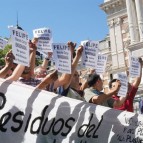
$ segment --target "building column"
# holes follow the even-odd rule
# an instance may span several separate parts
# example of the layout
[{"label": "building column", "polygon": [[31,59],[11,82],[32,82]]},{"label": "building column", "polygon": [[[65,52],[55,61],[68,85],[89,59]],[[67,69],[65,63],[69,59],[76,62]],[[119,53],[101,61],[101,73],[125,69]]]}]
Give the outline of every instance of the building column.
[{"label": "building column", "polygon": [[125,67],[125,62],[124,53],[123,42],[122,31],[121,27],[122,19],[120,18],[116,18],[115,20],[114,18],[115,26],[115,33],[116,37],[115,35],[116,40],[117,52],[118,64],[119,68]]},{"label": "building column", "polygon": [[110,37],[111,45],[111,49],[112,63],[112,69],[116,69],[120,66],[118,64],[117,49],[116,38],[115,29],[115,25],[114,20],[112,20],[108,22]]},{"label": "building column", "polygon": [[143,20],[142,7],[143,9],[142,5],[142,1],[140,0],[135,0],[136,8],[137,14],[138,24],[140,37],[140,41],[143,42]]},{"label": "building column", "polygon": [[139,39],[137,31],[137,27],[136,22],[137,24],[135,13],[136,13],[135,10],[135,3],[134,5],[133,0],[126,0],[127,13],[128,17],[129,29],[130,34],[131,44],[133,44],[139,41]]}]

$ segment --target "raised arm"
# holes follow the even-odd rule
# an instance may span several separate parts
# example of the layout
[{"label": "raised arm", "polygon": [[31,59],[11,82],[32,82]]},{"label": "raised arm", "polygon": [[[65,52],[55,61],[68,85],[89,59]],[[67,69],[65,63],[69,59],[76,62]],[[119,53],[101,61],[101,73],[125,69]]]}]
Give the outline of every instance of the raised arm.
[{"label": "raised arm", "polygon": [[25,67],[24,65],[17,65],[17,66],[14,70],[12,74],[12,75],[5,79],[13,81],[17,81],[23,72]]},{"label": "raised arm", "polygon": [[45,69],[46,69],[50,60],[52,56],[52,52],[48,52],[48,56],[44,58],[44,59],[41,66]]},{"label": "raised arm", "polygon": [[121,107],[121,106],[125,101],[128,95],[127,93],[126,97],[120,97],[119,100],[115,100],[113,106],[114,107]]},{"label": "raised arm", "polygon": [[[11,76],[8,77],[7,80],[16,81],[17,81],[22,74],[25,68],[25,66],[23,65],[19,65],[21,64],[17,65],[17,66],[14,70]],[[32,45],[34,44],[30,41],[29,40],[30,54],[30,63],[31,71],[32,71],[30,74],[33,74],[31,73],[33,72],[32,69],[33,70],[32,66],[34,66],[34,62],[31,60],[34,60],[35,56],[34,55],[35,51],[34,46],[36,45]]]},{"label": "raised arm", "polygon": [[48,85],[53,82],[58,78],[57,72],[55,69],[55,71],[49,74],[43,79],[41,83],[36,86],[36,88],[41,89],[45,89],[47,85]]},{"label": "raised arm", "polygon": [[36,53],[37,48],[36,45],[37,41],[38,43],[38,38],[33,38],[32,42],[30,41],[29,40],[30,54],[30,72],[31,76],[34,76],[35,63]]},{"label": "raised arm", "polygon": [[[87,81],[87,77],[82,83],[81,87],[80,88],[81,91],[85,91],[83,90],[89,87]],[[86,73],[86,77],[87,76],[90,74],[91,74],[95,73],[95,69],[88,69],[88,73]]]},{"label": "raised arm", "polygon": [[141,58],[139,58],[140,68],[140,76],[136,78],[135,79],[133,83],[133,85],[135,88],[139,88],[138,87],[141,81],[142,75],[142,62],[143,62]]},{"label": "raised arm", "polygon": [[[67,89],[71,82],[71,80],[75,72],[77,65],[82,53],[83,49],[83,47],[81,46],[77,49],[76,54],[73,60],[71,68],[71,74],[62,74],[62,76],[56,81],[54,85],[54,89],[55,89],[60,86],[63,86],[65,90],[66,89]],[[72,43],[70,47],[71,49],[75,48],[74,47],[72,47],[76,45]]]},{"label": "raised arm", "polygon": [[119,80],[117,80],[115,84],[115,86],[114,90],[110,91],[106,94],[104,93],[98,96],[97,95],[93,96],[91,100],[89,101],[92,103],[101,105],[104,101],[111,97],[112,97],[112,95],[116,94],[119,90],[121,85]]},{"label": "raised arm", "polygon": [[14,55],[13,55],[11,50],[6,54],[5,59],[5,65],[0,71],[0,78],[5,78],[5,77],[10,69],[12,68],[14,57]]}]

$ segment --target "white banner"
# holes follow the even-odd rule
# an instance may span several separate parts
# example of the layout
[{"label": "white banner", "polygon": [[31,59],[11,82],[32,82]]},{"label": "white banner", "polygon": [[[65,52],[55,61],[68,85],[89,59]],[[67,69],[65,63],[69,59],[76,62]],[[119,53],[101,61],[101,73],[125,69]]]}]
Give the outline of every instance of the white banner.
[{"label": "white banner", "polygon": [[140,75],[140,68],[141,68],[138,58],[136,57],[131,56],[130,58],[130,62],[129,73],[130,77],[139,77]]},{"label": "white banner", "polygon": [[18,64],[23,64],[21,65],[29,66],[29,39],[28,35],[25,31],[17,29],[17,28],[12,27],[10,28],[11,32],[11,37],[12,47],[12,51],[15,57],[15,58],[14,62]]},{"label": "white banner", "polygon": [[118,79],[120,80],[121,84],[120,90],[118,92],[118,96],[122,96],[125,97],[127,93],[128,87],[128,80],[127,75],[126,75],[122,73],[118,73]]},{"label": "white banner", "polygon": [[81,63],[83,67],[85,67],[95,69],[97,64],[98,54],[99,42],[95,41],[86,40],[88,41],[83,41],[82,40],[81,45],[83,45],[84,49],[82,55],[82,63]]},{"label": "white banner", "polygon": [[107,60],[107,55],[103,55],[99,54],[98,56],[97,65],[95,69],[96,69],[96,73],[98,74],[102,74],[105,73],[106,66]]},{"label": "white banner", "polygon": [[124,111],[120,111],[97,105],[98,106],[77,100],[65,97],[59,96],[53,93],[44,91],[37,90],[34,88],[23,84],[13,83],[0,79],[0,143],[141,143],[143,140],[143,116],[128,112]]},{"label": "white banner", "polygon": [[8,44],[8,40],[4,39],[0,37],[0,49],[4,49],[7,44]]},{"label": "white banner", "polygon": [[52,31],[48,28],[41,28],[33,30],[33,34],[35,38],[38,38],[37,49],[42,51],[43,52],[47,54],[48,52],[52,52],[52,41],[53,43],[52,38]]},{"label": "white banner", "polygon": [[53,47],[53,58],[55,62],[56,68],[59,72],[64,73],[72,74],[71,73],[71,52],[67,44],[57,43],[58,44],[54,43],[52,47]]}]

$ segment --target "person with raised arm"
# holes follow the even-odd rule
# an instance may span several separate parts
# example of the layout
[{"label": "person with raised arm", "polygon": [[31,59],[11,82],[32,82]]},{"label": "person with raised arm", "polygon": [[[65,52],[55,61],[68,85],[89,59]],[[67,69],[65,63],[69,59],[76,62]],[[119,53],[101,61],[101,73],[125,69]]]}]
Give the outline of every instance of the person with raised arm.
[{"label": "person with raised arm", "polygon": [[13,65],[14,55],[13,56],[11,49],[5,56],[5,65],[0,71],[0,78],[5,78],[9,71],[9,69],[10,71]]},{"label": "person with raised arm", "polygon": [[[121,106],[117,107],[114,108],[120,110],[125,110],[131,112],[133,112],[134,111],[133,106],[133,101],[138,89],[138,87],[141,81],[142,75],[142,60],[143,59],[139,58],[140,66],[141,64],[140,72],[140,76],[135,78],[133,83],[131,84],[132,83],[128,83],[128,88],[127,97],[125,101]],[[110,91],[113,91],[115,88],[115,83],[116,79],[114,79],[110,81],[109,84]],[[113,96],[114,99],[117,100],[120,98],[118,97],[116,92]]]},{"label": "person with raised arm", "polygon": [[[76,55],[74,52],[74,50],[76,46],[76,44],[72,42],[68,42],[68,45],[70,49],[71,53],[71,59],[73,59],[72,61],[71,70],[71,74],[63,74],[54,82],[53,83],[52,90],[59,94],[63,96],[67,96],[68,97],[77,99],[82,100],[84,100],[79,89],[80,85],[79,87],[79,75],[77,71],[76,72],[76,68],[78,64],[78,62],[81,56],[83,49],[82,45],[81,47],[80,45],[76,51]],[[46,82],[45,82],[41,83],[42,88],[45,88],[47,86]],[[47,76],[47,83],[49,79],[48,79],[49,77]],[[46,79],[44,80],[46,81]]]},{"label": "person with raised arm", "polygon": [[95,73],[91,74],[90,74],[87,80],[87,81],[89,88],[86,88],[84,91],[84,97],[86,101],[87,102],[95,104],[100,105],[106,106],[111,108],[116,107],[120,107],[125,101],[126,97],[122,97],[117,100],[115,100],[112,98],[112,94],[113,95],[119,91],[121,85],[119,80],[116,80],[115,82],[115,86],[114,90],[111,91],[107,93],[102,92],[103,88],[103,82],[99,75]]}]

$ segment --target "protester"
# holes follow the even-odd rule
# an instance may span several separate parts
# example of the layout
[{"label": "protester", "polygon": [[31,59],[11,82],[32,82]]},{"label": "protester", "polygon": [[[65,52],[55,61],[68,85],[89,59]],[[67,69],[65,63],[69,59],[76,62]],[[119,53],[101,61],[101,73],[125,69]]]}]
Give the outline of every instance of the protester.
[{"label": "protester", "polygon": [[42,65],[41,65],[37,67],[35,67],[34,72],[35,78],[44,78],[47,74],[47,67],[49,63],[52,56],[52,52],[48,52],[48,56],[43,59]]},{"label": "protester", "polygon": [[85,94],[84,97],[87,102],[99,105],[107,106],[113,108],[113,107],[117,107],[121,106],[124,102],[126,98],[127,97],[122,97],[118,99],[120,100],[114,100],[112,97],[111,99],[112,95],[114,95],[119,90],[121,85],[120,82],[121,81],[116,80],[115,85],[115,86],[114,90],[113,90],[106,94],[107,93],[101,92],[103,89],[103,82],[98,74],[94,73],[92,74],[90,74],[87,80],[89,88],[86,88],[84,91]]},{"label": "protester", "polygon": [[34,72],[35,78],[40,78],[38,79],[44,78],[47,74],[47,69],[41,66],[38,66],[37,68],[36,66]]},{"label": "protester", "polygon": [[[133,112],[134,111],[133,106],[133,101],[135,96],[138,89],[138,87],[141,81],[142,75],[142,60],[143,59],[139,58],[140,66],[141,64],[140,72],[140,76],[135,78],[134,82],[131,84],[132,83],[128,83],[128,88],[127,97],[125,101],[122,106],[118,107],[115,107],[115,109],[122,110],[126,110],[130,112]],[[110,91],[113,91],[115,87],[115,83],[116,79],[113,79],[113,80],[109,82],[109,85]],[[118,97],[116,92],[113,96],[114,99],[117,100],[120,98]]]},{"label": "protester", "polygon": [[48,76],[47,74],[45,78],[43,78],[43,80],[35,87],[39,89],[44,89],[50,91],[49,88],[50,84],[51,84],[58,79],[58,75],[56,70],[54,70],[54,71],[48,74]]},{"label": "protester", "polygon": [[[52,86],[51,84],[52,91],[64,96],[70,97],[71,98],[75,98],[81,100],[85,100],[82,97],[83,93],[82,95],[80,95],[81,93],[79,89],[80,85],[79,87],[79,75],[77,71],[76,70],[77,65],[82,53],[83,49],[82,45],[81,47],[80,45],[78,49],[77,50],[75,55],[74,51],[76,44],[72,42],[68,42],[68,45],[70,49],[71,53],[71,57],[73,58],[71,68],[72,71],[71,74],[62,74],[55,82],[54,81]],[[41,83],[41,86],[44,90],[47,85],[48,84],[44,84],[47,82],[49,84],[48,82],[49,78],[47,75],[47,79],[43,80],[45,81]],[[36,87],[39,88],[39,86]]]},{"label": "protester", "polygon": [[9,71],[10,72],[13,65],[14,55],[13,56],[11,49],[5,56],[5,65],[0,71],[0,78],[5,78],[8,73],[9,75]]},{"label": "protester", "polygon": [[34,76],[35,59],[36,51],[36,44],[34,44],[36,40],[35,39],[33,40],[34,42],[33,44],[32,41],[29,41],[30,55],[30,67],[26,67],[23,65],[19,65],[21,64],[17,65],[17,66],[14,70],[11,76],[8,77],[7,80],[16,81],[23,83],[28,85],[35,86],[41,82],[41,80],[35,79]]},{"label": "protester", "polygon": [[82,97],[84,92],[80,91],[79,79],[79,75],[77,71],[76,72],[76,68],[78,64],[78,63],[83,51],[83,46],[79,46],[76,51],[76,55],[74,52],[74,51],[76,44],[75,44],[72,42],[68,42],[68,45],[71,50],[71,55],[74,55],[71,57],[74,57],[72,63],[71,67],[72,71],[71,74],[62,74],[62,75],[54,84],[54,89],[57,88],[58,88],[58,93],[61,95],[66,96],[72,98],[78,99],[84,101],[84,98]]}]

